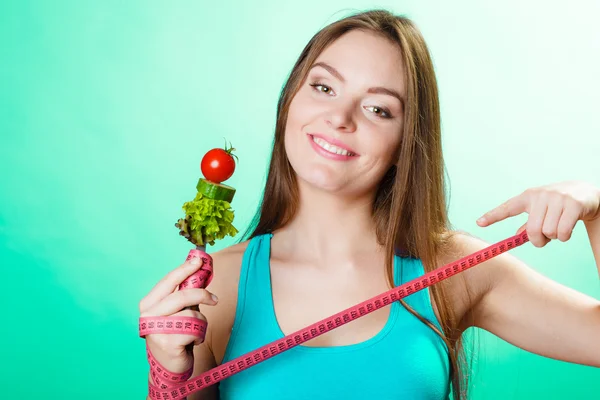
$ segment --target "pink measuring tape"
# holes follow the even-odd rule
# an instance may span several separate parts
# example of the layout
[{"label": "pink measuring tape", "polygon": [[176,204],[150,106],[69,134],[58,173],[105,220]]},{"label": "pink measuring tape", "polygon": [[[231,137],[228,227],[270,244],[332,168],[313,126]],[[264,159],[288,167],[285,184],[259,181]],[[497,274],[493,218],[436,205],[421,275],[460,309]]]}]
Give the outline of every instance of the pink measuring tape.
[{"label": "pink measuring tape", "polygon": [[[203,373],[189,381],[194,368],[180,374],[173,374],[166,370],[156,361],[147,347],[147,354],[154,384],[149,383],[149,394],[152,399],[163,400],[177,400],[203,389],[296,346],[403,298],[523,244],[529,241],[527,231],[508,238],[432,271],[370,299],[311,325]],[[204,338],[206,331],[206,322],[192,317],[141,317],[139,323],[139,337],[154,333],[163,333],[191,334]],[[186,260],[200,256],[203,260],[202,268],[180,285],[180,289],[189,287],[202,288],[207,287],[212,278],[212,258],[203,251],[192,249]]]}]

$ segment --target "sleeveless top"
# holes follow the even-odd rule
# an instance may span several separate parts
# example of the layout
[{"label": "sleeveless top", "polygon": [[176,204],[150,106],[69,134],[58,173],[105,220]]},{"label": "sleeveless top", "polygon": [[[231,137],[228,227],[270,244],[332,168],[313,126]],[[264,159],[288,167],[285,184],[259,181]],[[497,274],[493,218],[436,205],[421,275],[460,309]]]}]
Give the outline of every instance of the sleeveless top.
[{"label": "sleeveless top", "polygon": [[[334,399],[355,400],[374,399],[381,400],[394,399],[433,400],[448,399],[450,394],[448,350],[445,344],[437,334],[397,302],[392,302],[388,320],[382,330],[372,338],[356,344],[327,347],[312,347],[299,345],[223,380],[219,383],[220,400],[277,400],[294,399],[329,400]],[[238,292],[237,307],[233,327],[222,363],[229,361],[285,336],[278,325],[273,306],[270,272],[270,241],[273,234],[265,234],[251,238],[243,256]],[[423,265],[418,259],[396,256],[394,263],[394,277],[396,286],[418,277],[424,273]],[[412,308],[442,330],[432,308],[428,287],[403,298]]]}]

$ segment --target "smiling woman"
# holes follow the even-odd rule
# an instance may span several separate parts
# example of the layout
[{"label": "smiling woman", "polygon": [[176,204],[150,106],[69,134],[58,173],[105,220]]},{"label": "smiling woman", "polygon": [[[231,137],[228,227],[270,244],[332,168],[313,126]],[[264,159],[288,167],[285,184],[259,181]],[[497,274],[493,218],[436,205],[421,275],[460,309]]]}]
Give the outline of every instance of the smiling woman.
[{"label": "smiling woman", "polygon": [[[188,261],[145,298],[143,314],[149,316],[164,303],[186,306],[202,302],[202,314],[190,314],[209,321],[205,342],[186,353],[181,340],[148,337],[156,348],[163,348],[159,362],[174,373],[182,373],[193,364],[193,377],[235,358],[459,258],[485,248],[488,244],[450,228],[446,206],[439,103],[436,78],[426,43],[412,20],[378,9],[349,16],[322,29],[308,43],[295,64],[281,94],[278,105],[273,151],[261,205],[245,240],[213,255],[215,269],[228,272],[215,274],[210,290],[218,293],[219,301],[208,301],[209,291],[199,291],[187,298],[174,291],[178,283],[195,267]],[[508,254],[483,262],[487,266],[464,272],[443,284],[437,284],[317,337],[259,365],[191,395],[189,399],[280,399],[284,398],[423,399],[466,398],[467,391],[462,336],[467,328],[477,326],[531,352],[575,363],[600,366],[600,347],[596,338],[600,328],[600,302],[548,280]],[[541,247],[551,239],[568,240],[577,220],[585,221],[594,254],[600,255],[600,189],[575,181],[531,189],[487,214],[479,223],[484,226],[527,211],[530,215],[526,228],[533,244]],[[364,366],[376,364],[377,374],[365,373]],[[156,299],[158,293],[172,293],[163,299]]]},{"label": "smiling woman", "polygon": [[[300,190],[309,191],[314,187],[358,197],[367,197],[366,201],[371,202],[374,195],[374,186],[395,162],[393,149],[398,148],[403,127],[402,100],[406,91],[404,62],[398,44],[374,32],[362,30],[351,30],[326,47],[313,63],[305,79],[305,84],[300,87],[289,107],[285,131],[285,146],[287,157],[298,178]],[[342,165],[332,164],[326,160],[346,161]]]}]

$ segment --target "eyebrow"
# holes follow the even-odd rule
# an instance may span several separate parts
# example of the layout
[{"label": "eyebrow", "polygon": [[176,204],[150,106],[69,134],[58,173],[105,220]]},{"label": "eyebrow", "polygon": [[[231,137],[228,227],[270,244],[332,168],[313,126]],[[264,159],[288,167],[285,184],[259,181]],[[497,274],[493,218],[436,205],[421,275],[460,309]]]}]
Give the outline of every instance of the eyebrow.
[{"label": "eyebrow", "polygon": [[[379,94],[383,94],[391,96],[397,98],[401,103],[404,106],[405,101],[403,96],[396,91],[392,89],[387,88],[378,86],[379,87],[372,87],[367,90],[368,93]],[[342,82],[346,82],[345,81],[344,77],[332,66],[324,62],[317,62],[310,68],[312,69],[318,66],[322,67],[326,70],[332,75],[338,79]]]}]

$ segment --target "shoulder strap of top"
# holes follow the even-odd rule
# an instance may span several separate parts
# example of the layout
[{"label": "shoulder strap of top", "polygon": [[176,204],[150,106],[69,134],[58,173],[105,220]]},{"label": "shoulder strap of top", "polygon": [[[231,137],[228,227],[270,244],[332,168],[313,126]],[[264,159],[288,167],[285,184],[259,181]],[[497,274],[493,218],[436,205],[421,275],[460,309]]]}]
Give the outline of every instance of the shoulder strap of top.
[{"label": "shoulder strap of top", "polygon": [[[429,286],[404,298],[405,302],[411,306],[423,316],[436,325],[441,330],[441,325],[434,312],[431,300]],[[401,284],[404,284],[422,276],[425,274],[424,265],[420,259],[411,257],[403,257],[397,256],[397,265],[398,273],[401,278]]]},{"label": "shoulder strap of top", "polygon": [[263,314],[255,312],[264,309],[264,303],[267,290],[263,286],[264,279],[261,275],[265,273],[265,266],[268,265],[269,257],[268,248],[263,242],[270,239],[269,234],[255,236],[250,239],[243,255],[239,278],[236,310],[230,338],[227,345],[224,360],[229,360],[232,352],[240,341],[244,344],[248,339],[245,335],[248,335],[247,330],[240,328],[247,323],[248,315],[252,315],[252,324],[257,323],[261,326],[266,325],[261,319],[265,318]]},{"label": "shoulder strap of top", "polygon": [[270,255],[268,243],[264,242],[270,240],[272,234],[263,234],[251,238],[245,251],[243,256],[238,287],[238,307],[243,307],[247,300],[247,292],[249,287],[259,293],[264,292],[259,286],[265,281],[261,275],[269,272],[263,267],[269,264]]},{"label": "shoulder strap of top", "polygon": [[264,246],[261,245],[265,235],[259,235],[251,238],[243,254],[241,267],[238,286],[237,304],[231,339],[234,339],[233,336],[238,330],[244,316],[244,312],[247,308],[248,294],[249,289],[255,288],[260,280],[256,279],[256,275],[260,270],[256,265],[260,265],[261,259],[264,258]]}]

